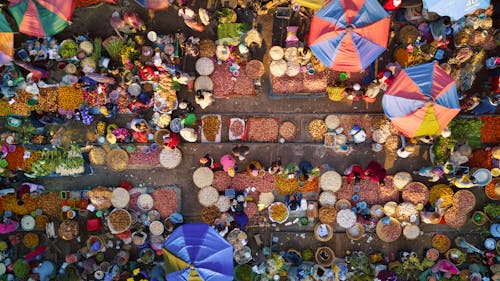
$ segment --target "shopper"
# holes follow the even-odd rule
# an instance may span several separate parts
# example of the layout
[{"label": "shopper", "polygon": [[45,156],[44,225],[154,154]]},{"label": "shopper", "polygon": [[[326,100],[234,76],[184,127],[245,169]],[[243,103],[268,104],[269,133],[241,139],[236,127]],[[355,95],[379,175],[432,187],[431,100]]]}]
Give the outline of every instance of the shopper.
[{"label": "shopper", "polygon": [[371,161],[365,170],[365,176],[367,176],[374,182],[376,182],[380,184],[380,186],[384,186],[384,181],[387,175],[386,171],[381,164],[376,161]]},{"label": "shopper", "polygon": [[360,180],[364,178],[364,172],[362,166],[357,164],[353,164],[350,168],[347,169],[348,173],[347,182],[349,185],[353,177],[355,178],[355,182],[356,184],[359,183]]}]

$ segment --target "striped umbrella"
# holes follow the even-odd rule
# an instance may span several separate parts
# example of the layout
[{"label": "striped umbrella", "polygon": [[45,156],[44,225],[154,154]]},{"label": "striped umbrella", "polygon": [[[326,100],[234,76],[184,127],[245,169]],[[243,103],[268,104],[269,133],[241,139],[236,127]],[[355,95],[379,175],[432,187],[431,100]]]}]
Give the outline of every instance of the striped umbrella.
[{"label": "striped umbrella", "polygon": [[75,4],[75,0],[11,0],[8,9],[18,24],[20,32],[33,36],[43,38],[55,35],[63,30],[68,26],[74,10]]},{"label": "striped umbrella", "polygon": [[6,64],[11,61],[13,57],[14,43],[14,38],[12,30],[5,17],[1,12],[0,14],[0,66]]},{"label": "striped umbrella", "polygon": [[336,0],[331,2],[316,13],[311,21],[308,43],[312,52],[323,64],[337,71],[359,72],[367,68],[378,56],[384,52],[387,46],[390,22],[390,16],[376,0]]},{"label": "striped umbrella", "polygon": [[449,123],[460,111],[455,80],[451,77],[436,63],[427,63],[401,70],[394,80],[387,89],[382,100],[382,105],[385,113],[395,127],[403,134],[408,137],[431,136],[439,135]]},{"label": "striped umbrella", "polygon": [[159,10],[166,9],[170,6],[170,2],[167,0],[135,0],[138,4],[144,8],[154,10]]}]

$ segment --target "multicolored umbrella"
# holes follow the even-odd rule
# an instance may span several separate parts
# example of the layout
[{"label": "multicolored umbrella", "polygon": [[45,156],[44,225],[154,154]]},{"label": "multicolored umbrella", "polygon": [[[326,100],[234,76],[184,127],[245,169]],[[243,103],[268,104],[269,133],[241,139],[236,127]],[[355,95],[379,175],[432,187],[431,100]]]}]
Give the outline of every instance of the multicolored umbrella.
[{"label": "multicolored umbrella", "polygon": [[165,261],[166,280],[173,281],[220,281],[233,280],[233,247],[209,225],[205,224],[186,224],[178,227],[165,241],[163,250]]},{"label": "multicolored umbrella", "polygon": [[436,63],[428,63],[401,70],[394,80],[387,89],[383,97],[382,102],[383,108],[385,113],[395,127],[403,134],[408,137],[429,136],[439,135],[445,128],[448,124],[460,111],[455,80],[451,77]]},{"label": "multicolored umbrella", "polygon": [[5,64],[11,61],[13,57],[14,49],[14,36],[12,30],[5,17],[1,12],[0,14],[0,66]]},{"label": "multicolored umbrella", "polygon": [[158,10],[166,9],[170,6],[170,2],[167,0],[135,0],[139,5],[147,9]]},{"label": "multicolored umbrella", "polygon": [[473,12],[479,9],[487,9],[490,4],[490,0],[455,0],[451,1],[435,0],[423,0],[423,7],[429,11],[434,12],[442,16],[450,16],[453,20],[457,20],[468,14]]},{"label": "multicolored umbrella", "polygon": [[65,29],[68,25],[73,13],[75,6],[75,0],[11,0],[8,9],[16,21],[19,27],[19,31],[26,34],[37,37],[47,37],[55,35]]},{"label": "multicolored umbrella", "polygon": [[390,23],[390,16],[376,0],[337,0],[331,2],[316,13],[311,22],[308,42],[311,50],[314,54],[322,63],[331,68],[338,71],[359,72],[367,68],[378,56],[384,52],[387,46]]}]

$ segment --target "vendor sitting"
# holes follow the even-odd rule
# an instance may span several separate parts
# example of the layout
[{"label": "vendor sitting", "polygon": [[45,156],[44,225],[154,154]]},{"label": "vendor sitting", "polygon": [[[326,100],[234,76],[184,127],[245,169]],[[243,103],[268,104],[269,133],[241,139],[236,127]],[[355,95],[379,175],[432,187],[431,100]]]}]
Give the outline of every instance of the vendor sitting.
[{"label": "vendor sitting", "polygon": [[218,163],[215,162],[213,158],[208,154],[207,154],[199,159],[200,164],[204,167],[207,167],[213,170],[217,168],[218,167]]},{"label": "vendor sitting", "polygon": [[257,161],[251,161],[248,165],[246,170],[251,177],[260,177],[264,176],[265,173],[261,164]]},{"label": "vendor sitting", "polygon": [[145,143],[148,142],[149,126],[146,120],[141,118],[136,118],[132,119],[131,124],[130,126],[132,131],[133,131],[132,134],[137,142]]},{"label": "vendor sitting", "polygon": [[348,174],[347,181],[348,185],[349,184],[354,176],[355,179],[355,184],[359,183],[362,178],[363,180],[364,176],[364,172],[362,166],[357,164],[353,164],[349,169],[347,169]]},{"label": "vendor sitting", "polygon": [[283,172],[282,164],[281,160],[277,160],[271,164],[271,166],[268,170],[269,173],[273,175],[278,174],[282,174]]},{"label": "vendor sitting", "polygon": [[245,207],[246,207],[247,203],[245,199],[245,196],[241,193],[240,193],[235,196],[235,199],[232,200],[231,207],[231,211],[234,212],[243,212]]},{"label": "vendor sitting", "polygon": [[220,162],[222,166],[224,171],[228,173],[229,176],[234,177],[235,173],[235,160],[231,155],[227,154],[221,157]]},{"label": "vendor sitting", "polygon": [[176,132],[171,132],[163,136],[164,148],[171,151],[174,150],[179,143],[179,137]]},{"label": "vendor sitting", "polygon": [[365,142],[367,136],[365,130],[364,130],[358,125],[353,125],[352,129],[349,131],[349,135],[352,139],[352,140],[355,144],[359,144]]},{"label": "vendor sitting", "polygon": [[212,97],[212,93],[205,91],[197,90],[195,100],[196,104],[200,105],[201,108],[204,109],[209,106],[213,104],[215,101],[216,100]]},{"label": "vendor sitting", "polygon": [[286,197],[286,200],[287,204],[291,211],[295,211],[299,209],[301,205],[302,198],[302,194],[300,192],[296,191]]},{"label": "vendor sitting", "polygon": [[304,160],[302,160],[299,164],[299,169],[297,174],[298,174],[299,179],[304,180],[309,180],[310,177],[313,169],[314,168],[310,161]]}]

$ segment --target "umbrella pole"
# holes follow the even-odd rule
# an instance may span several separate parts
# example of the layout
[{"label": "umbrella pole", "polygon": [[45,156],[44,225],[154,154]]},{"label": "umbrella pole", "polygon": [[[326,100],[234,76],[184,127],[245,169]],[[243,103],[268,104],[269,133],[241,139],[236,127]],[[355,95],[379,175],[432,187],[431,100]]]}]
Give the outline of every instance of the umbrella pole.
[{"label": "umbrella pole", "polygon": [[373,77],[374,81],[378,76],[378,72],[379,62],[378,57],[375,61],[374,70],[374,79]]}]

